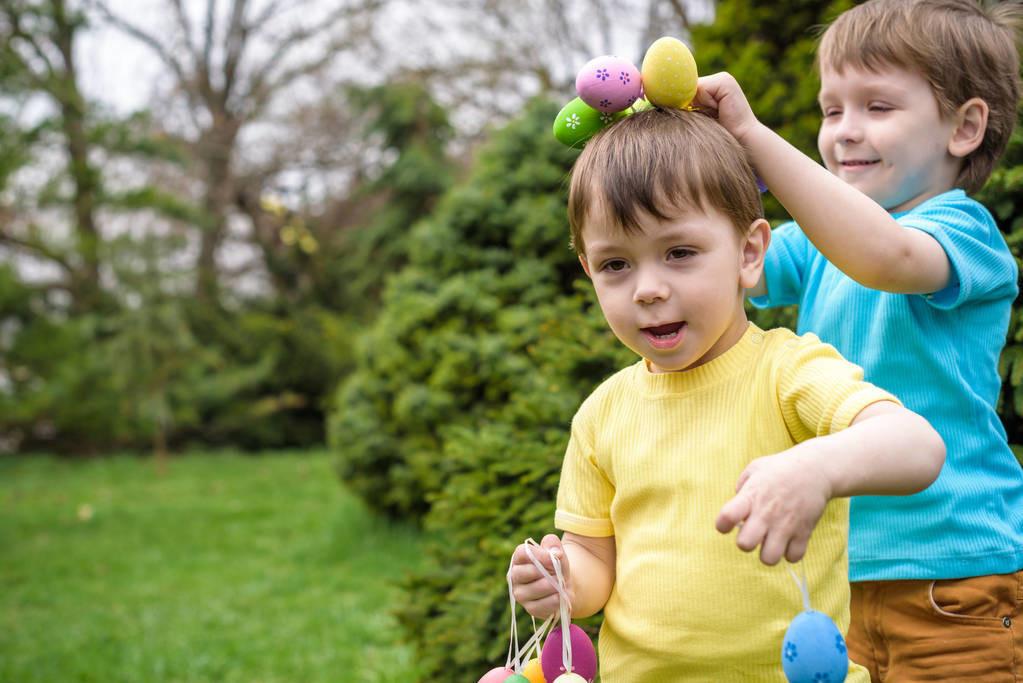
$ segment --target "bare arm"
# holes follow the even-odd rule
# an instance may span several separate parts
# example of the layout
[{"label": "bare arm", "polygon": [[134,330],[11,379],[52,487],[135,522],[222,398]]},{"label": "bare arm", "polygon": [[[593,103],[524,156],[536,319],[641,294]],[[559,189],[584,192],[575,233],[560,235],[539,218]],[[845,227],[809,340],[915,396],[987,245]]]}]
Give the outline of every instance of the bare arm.
[{"label": "bare arm", "polygon": [[742,550],[751,551],[760,545],[762,561],[772,566],[783,557],[795,563],[804,555],[811,534],[830,499],[855,495],[897,495],[914,493],[925,488],[936,479],[944,462],[945,449],[943,440],[923,418],[890,401],[882,401],[864,408],[844,431],[808,440],[780,453],[755,460],[740,475],[736,494],[722,509],[716,522],[717,530],[725,534],[741,524],[736,543]]},{"label": "bare arm", "polygon": [[616,545],[614,537],[589,537],[567,532],[562,537],[563,547],[573,566],[572,597],[572,618],[582,618],[594,614],[603,608],[610,596],[616,576]]},{"label": "bare arm", "polygon": [[943,289],[949,281],[950,267],[947,256],[939,243],[926,233],[900,226],[884,208],[816,163],[756,119],[738,83],[727,72],[700,78],[695,103],[704,108],[717,111],[718,119],[746,149],[753,164],[772,192],[791,214],[811,241],[828,260],[850,277],[866,287],[898,293],[930,293]]},{"label": "bare arm", "polygon": [[919,230],[908,229],[898,224],[885,209],[855,188],[835,176],[762,124],[757,124],[744,144],[754,165],[774,194],[793,217],[810,240],[826,258],[848,276],[869,288],[898,293],[930,293],[943,289],[949,281],[950,265],[945,251],[933,237]]},{"label": "bare arm", "polygon": [[944,463],[945,447],[943,440],[924,418],[890,401],[882,401],[865,407],[855,418],[848,429],[813,440],[820,449],[813,455],[819,458],[820,470],[829,483],[831,497],[845,497],[859,495],[904,495],[919,492],[931,484],[937,477]]}]

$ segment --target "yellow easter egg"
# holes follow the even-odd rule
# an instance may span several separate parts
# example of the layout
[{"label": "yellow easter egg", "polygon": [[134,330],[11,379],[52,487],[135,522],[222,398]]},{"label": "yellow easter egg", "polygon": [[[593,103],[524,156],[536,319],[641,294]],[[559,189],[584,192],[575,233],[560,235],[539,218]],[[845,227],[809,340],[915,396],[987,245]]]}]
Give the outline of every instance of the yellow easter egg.
[{"label": "yellow easter egg", "polygon": [[661,107],[684,108],[690,104],[696,93],[698,76],[695,59],[687,46],[677,39],[670,37],[662,37],[655,41],[647,51],[642,64],[641,74],[645,98],[653,104]]},{"label": "yellow easter egg", "polygon": [[529,661],[525,666],[522,672],[525,677],[532,683],[546,683],[539,659],[535,658]]}]

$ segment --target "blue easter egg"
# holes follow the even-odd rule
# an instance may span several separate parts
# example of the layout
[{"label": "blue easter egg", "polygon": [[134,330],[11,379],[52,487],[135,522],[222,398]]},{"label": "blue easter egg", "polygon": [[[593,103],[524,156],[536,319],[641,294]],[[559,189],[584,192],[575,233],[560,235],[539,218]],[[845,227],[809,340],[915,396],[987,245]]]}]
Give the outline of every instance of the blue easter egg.
[{"label": "blue easter egg", "polygon": [[848,669],[848,659],[845,641],[834,622],[825,614],[812,610],[801,613],[792,621],[784,637],[782,648],[782,664],[785,675],[790,683],[840,683],[846,680]]}]

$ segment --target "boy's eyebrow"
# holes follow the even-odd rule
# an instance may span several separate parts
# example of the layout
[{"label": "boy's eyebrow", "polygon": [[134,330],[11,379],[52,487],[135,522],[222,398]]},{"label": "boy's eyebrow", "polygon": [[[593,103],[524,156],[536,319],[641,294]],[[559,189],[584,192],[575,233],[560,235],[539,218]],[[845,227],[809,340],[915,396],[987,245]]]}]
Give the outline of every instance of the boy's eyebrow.
[{"label": "boy's eyebrow", "polygon": [[[870,83],[856,89],[856,94],[861,96],[874,97],[905,97],[907,94],[905,89],[889,83]],[[822,87],[818,92],[817,100],[819,104],[827,97],[833,96],[832,92]]]},{"label": "boy's eyebrow", "polygon": [[[697,233],[682,226],[677,225],[659,231],[654,235],[641,235],[640,238],[660,244],[675,243],[683,243],[691,241],[697,237]],[[593,257],[620,252],[627,248],[622,243],[611,239],[597,240],[587,239],[586,243],[587,247],[586,251]]]}]

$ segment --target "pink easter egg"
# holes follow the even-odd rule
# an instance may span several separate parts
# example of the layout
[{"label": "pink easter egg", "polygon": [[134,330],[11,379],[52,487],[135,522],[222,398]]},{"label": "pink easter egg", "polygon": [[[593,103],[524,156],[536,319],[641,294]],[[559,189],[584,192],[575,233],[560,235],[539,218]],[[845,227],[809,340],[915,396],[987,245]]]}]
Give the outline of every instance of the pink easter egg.
[{"label": "pink easter egg", "polygon": [[587,104],[595,109],[607,113],[616,113],[629,107],[640,95],[642,88],[641,75],[639,70],[627,60],[611,55],[606,55],[589,60],[577,74],[576,86],[579,97]]},{"label": "pink easter egg", "polygon": [[486,673],[483,677],[479,679],[478,683],[503,683],[510,677],[514,675],[514,671],[505,667],[497,667]]},{"label": "pink easter egg", "polygon": [[[572,624],[569,631],[572,651],[572,665],[573,673],[577,674],[590,683],[592,682],[597,672],[597,658],[592,642],[586,633],[579,627]],[[553,627],[544,644],[541,653],[541,665],[545,679],[549,681],[553,681],[566,672],[563,663],[562,651],[563,633],[561,624]]]}]

